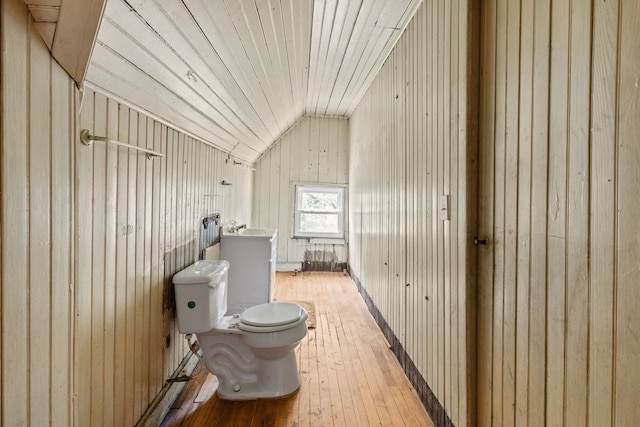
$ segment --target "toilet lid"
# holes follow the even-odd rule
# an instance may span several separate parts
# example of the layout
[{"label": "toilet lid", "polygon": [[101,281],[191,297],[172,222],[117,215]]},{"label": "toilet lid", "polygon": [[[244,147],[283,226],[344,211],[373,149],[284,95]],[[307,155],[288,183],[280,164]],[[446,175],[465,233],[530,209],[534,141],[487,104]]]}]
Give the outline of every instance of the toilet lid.
[{"label": "toilet lid", "polygon": [[298,321],[301,317],[301,309],[298,305],[290,303],[268,303],[250,307],[241,314],[241,320],[243,324],[254,326],[264,326],[264,327],[284,325]]}]

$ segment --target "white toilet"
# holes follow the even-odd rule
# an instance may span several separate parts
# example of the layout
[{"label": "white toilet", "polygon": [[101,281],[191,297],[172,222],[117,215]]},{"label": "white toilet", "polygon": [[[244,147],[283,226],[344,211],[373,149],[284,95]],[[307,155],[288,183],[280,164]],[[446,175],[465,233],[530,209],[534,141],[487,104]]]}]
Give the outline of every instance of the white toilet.
[{"label": "white toilet", "polygon": [[202,349],[204,363],[210,372],[216,375],[219,381],[218,397],[229,400],[244,400],[287,396],[298,390],[300,383],[298,368],[294,350],[307,333],[306,321],[308,314],[302,307],[291,303],[270,303],[253,306],[241,313],[224,317],[227,307],[227,278],[229,265],[227,261],[201,260],[173,276],[177,308],[178,328],[182,334],[195,333]]}]

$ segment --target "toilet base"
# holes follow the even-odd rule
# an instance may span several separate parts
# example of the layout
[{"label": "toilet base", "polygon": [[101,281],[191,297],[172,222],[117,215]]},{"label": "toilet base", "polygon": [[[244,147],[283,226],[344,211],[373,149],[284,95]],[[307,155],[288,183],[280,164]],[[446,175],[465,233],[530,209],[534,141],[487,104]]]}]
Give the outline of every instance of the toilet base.
[{"label": "toilet base", "polygon": [[257,357],[254,359],[255,365],[255,377],[250,379],[243,380],[238,378],[236,382],[231,382],[220,383],[217,392],[218,396],[225,400],[252,400],[257,399],[280,398],[293,394],[299,389],[300,383],[296,357],[294,351],[290,351],[286,356],[276,360],[265,360]]},{"label": "toilet base", "polygon": [[245,395],[239,396],[235,395],[229,395],[221,393],[217,389],[216,394],[219,399],[230,401],[248,401],[252,400],[273,399],[285,399],[295,395],[300,391],[300,385],[295,390],[290,393],[284,395],[274,396],[270,394],[260,393],[256,393],[255,396]]},{"label": "toilet base", "polygon": [[240,334],[208,332],[203,334],[197,334],[203,353],[203,361],[208,370],[218,377],[219,383],[217,393],[218,397],[224,400],[254,400],[259,399],[282,398],[293,394],[300,388],[300,381],[295,350],[300,341],[279,349],[281,357],[273,358],[272,349],[252,349],[244,343]]}]

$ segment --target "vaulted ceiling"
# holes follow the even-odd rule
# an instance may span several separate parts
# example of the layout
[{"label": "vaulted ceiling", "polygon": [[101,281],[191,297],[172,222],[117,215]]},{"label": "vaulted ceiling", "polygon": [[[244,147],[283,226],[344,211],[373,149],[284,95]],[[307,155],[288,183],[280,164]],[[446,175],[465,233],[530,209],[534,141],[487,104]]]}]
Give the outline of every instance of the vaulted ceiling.
[{"label": "vaulted ceiling", "polygon": [[107,0],[86,78],[88,85],[139,108],[173,125],[246,161],[254,161],[295,122],[305,115],[349,116],[370,84],[422,0]]}]

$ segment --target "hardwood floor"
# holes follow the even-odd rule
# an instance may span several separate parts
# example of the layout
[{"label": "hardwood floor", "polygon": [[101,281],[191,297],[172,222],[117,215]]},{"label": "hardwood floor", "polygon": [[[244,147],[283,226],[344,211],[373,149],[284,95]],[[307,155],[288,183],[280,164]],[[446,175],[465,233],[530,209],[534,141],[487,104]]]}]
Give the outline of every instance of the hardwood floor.
[{"label": "hardwood floor", "polygon": [[315,328],[311,328],[297,350],[301,381],[300,391],[289,398],[251,401],[226,401],[218,399],[215,394],[216,380],[201,364],[195,369],[193,377],[176,401],[161,425],[166,427],[189,426],[308,426],[312,427],[343,426],[433,426],[416,394],[390,350],[388,344],[372,318],[350,278],[339,273],[278,273],[274,291],[274,301],[296,301],[310,303],[315,312]]}]

